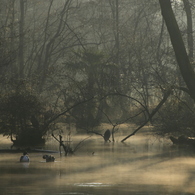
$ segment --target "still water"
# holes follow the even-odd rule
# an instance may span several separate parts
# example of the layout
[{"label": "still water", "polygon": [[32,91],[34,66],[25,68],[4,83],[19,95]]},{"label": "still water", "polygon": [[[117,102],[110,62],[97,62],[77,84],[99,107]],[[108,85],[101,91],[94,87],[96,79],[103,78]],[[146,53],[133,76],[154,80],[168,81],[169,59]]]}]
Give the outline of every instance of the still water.
[{"label": "still water", "polygon": [[[45,153],[29,153],[30,159],[30,163],[19,163],[20,153],[0,153],[0,194],[4,195],[11,194],[55,195],[130,195],[191,195],[195,194],[195,152],[188,148],[181,148],[173,147],[170,141],[166,139],[159,139],[149,134],[138,133],[138,134],[128,139],[124,144],[119,141],[125,136],[115,135],[115,143],[104,143],[103,139],[95,135],[84,142],[81,148],[76,151],[75,155],[66,157],[58,153],[52,154],[56,157],[56,162],[46,163],[42,157]],[[47,149],[58,150],[58,144],[50,137],[45,147]],[[11,144],[5,137],[0,137],[0,147],[9,148]],[[75,145],[87,136],[81,136],[75,135],[72,139]]]}]

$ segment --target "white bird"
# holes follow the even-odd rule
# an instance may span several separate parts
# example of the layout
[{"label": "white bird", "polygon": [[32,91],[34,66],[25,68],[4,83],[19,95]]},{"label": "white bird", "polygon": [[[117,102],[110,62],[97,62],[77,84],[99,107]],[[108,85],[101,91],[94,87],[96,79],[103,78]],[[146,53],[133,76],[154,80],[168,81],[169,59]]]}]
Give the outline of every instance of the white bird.
[{"label": "white bird", "polygon": [[30,162],[30,160],[27,152],[25,151],[24,151],[22,156],[20,158],[20,162]]}]

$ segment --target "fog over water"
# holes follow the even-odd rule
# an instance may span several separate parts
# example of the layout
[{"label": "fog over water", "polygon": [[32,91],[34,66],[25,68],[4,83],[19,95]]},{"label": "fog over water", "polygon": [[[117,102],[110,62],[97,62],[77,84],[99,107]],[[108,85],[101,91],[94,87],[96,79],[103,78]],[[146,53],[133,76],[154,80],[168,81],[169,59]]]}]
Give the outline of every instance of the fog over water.
[{"label": "fog over water", "polygon": [[[95,135],[85,141],[80,149],[76,151],[75,155],[66,157],[63,154],[61,158],[59,153],[52,154],[56,157],[56,162],[52,163],[46,163],[42,157],[43,153],[29,153],[30,159],[30,163],[19,163],[20,153],[0,153],[0,194],[65,194],[94,195],[103,194],[110,195],[123,194],[146,195],[190,195],[195,194],[195,153],[189,148],[181,148],[173,147],[171,142],[165,138],[161,139],[149,134],[145,134],[140,132],[123,143],[119,142],[124,136],[115,134],[116,142],[104,143],[103,139]],[[51,137],[45,147],[47,149],[58,150],[58,144]],[[0,137],[1,144],[2,148],[7,148],[12,144],[4,137]],[[81,140],[87,137],[86,135],[75,135],[72,139],[76,145]]]}]

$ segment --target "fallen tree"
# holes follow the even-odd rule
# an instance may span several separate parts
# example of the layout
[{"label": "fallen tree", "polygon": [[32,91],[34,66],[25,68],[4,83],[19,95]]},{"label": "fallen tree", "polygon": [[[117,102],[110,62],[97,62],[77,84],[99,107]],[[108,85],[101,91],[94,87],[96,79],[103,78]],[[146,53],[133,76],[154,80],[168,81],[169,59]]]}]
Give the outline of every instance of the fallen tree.
[{"label": "fallen tree", "polygon": [[170,140],[171,140],[173,144],[178,145],[183,145],[195,147],[195,138],[193,137],[187,137],[183,135],[181,136],[180,136],[177,138],[176,138],[172,136],[170,136]]},{"label": "fallen tree", "polygon": [[137,128],[134,132],[127,136],[123,139],[120,141],[123,142],[129,138],[134,135],[143,127],[150,121],[151,121],[152,118],[158,111],[166,101],[170,95],[172,91],[171,87],[169,90],[168,88],[168,90],[164,92],[164,96],[163,98],[156,107],[149,115],[147,120]]}]

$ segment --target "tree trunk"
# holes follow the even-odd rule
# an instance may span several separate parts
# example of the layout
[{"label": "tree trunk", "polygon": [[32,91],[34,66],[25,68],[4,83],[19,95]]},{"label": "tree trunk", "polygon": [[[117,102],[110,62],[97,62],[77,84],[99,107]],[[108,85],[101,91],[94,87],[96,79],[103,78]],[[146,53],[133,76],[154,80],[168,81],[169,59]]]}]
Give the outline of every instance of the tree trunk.
[{"label": "tree trunk", "polygon": [[162,13],[162,15],[165,21],[170,37],[171,41],[175,54],[178,65],[183,78],[190,92],[191,97],[195,100],[195,74],[192,67],[190,63],[189,57],[188,57],[184,43],[176,20],[172,9],[170,0],[159,0],[160,5]]},{"label": "tree trunk", "polygon": [[187,35],[188,45],[189,55],[190,61],[193,61],[193,36],[192,32],[193,34],[192,16],[191,9],[190,5],[189,0],[183,0],[185,10],[187,19]]},{"label": "tree trunk", "polygon": [[20,0],[20,16],[19,31],[19,55],[18,53],[19,61],[19,73],[18,71],[19,78],[23,78],[24,64],[24,0]]},{"label": "tree trunk", "polygon": [[116,51],[115,54],[115,58],[116,64],[119,64],[119,57],[120,47],[119,32],[119,1],[117,0],[113,0],[115,1],[110,0],[109,3],[111,8],[113,20],[114,21],[113,24],[113,29],[115,42],[114,49]]}]

